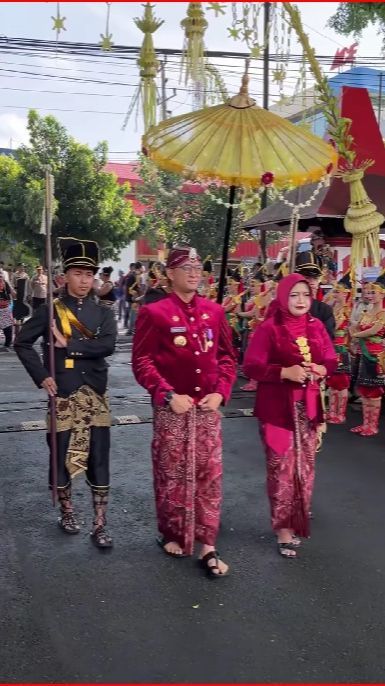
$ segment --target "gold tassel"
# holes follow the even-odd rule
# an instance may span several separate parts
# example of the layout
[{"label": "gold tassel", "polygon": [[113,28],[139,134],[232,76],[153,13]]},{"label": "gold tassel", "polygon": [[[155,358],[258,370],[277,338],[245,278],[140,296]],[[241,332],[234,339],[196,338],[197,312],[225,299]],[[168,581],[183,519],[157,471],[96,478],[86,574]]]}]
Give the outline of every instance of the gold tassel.
[{"label": "gold tassel", "polygon": [[368,197],[362,182],[364,174],[363,168],[351,170],[343,174],[342,178],[344,182],[349,184],[350,192],[350,203],[344,221],[345,230],[352,235],[351,264],[354,270],[361,266],[364,258],[368,259],[370,264],[377,267],[380,263],[380,254],[379,231],[381,225],[385,219],[383,215],[378,212],[376,207]]},{"label": "gold tassel", "polygon": [[205,80],[204,39],[204,34],[208,25],[203,12],[202,3],[198,2],[190,2],[188,6],[187,17],[180,23],[185,33],[185,43],[183,51],[182,69],[185,69],[185,84],[190,80],[195,83],[203,84]]},{"label": "gold tassel", "polygon": [[156,58],[153,41],[152,34],[163,24],[163,20],[157,20],[153,13],[153,5],[146,3],[143,18],[135,18],[134,22],[139,29],[144,33],[144,37],[138,62],[140,68],[142,105],[145,133],[152,126],[156,124],[157,92],[155,79],[159,68],[159,64]]}]

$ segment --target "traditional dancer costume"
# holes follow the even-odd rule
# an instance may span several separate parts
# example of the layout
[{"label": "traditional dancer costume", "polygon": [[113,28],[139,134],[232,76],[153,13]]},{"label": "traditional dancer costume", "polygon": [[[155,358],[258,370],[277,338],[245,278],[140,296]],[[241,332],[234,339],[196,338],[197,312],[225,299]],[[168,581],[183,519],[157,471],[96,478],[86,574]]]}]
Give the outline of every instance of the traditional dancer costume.
[{"label": "traditional dancer costume", "polygon": [[349,331],[352,308],[351,295],[352,286],[349,274],[345,274],[338,282],[333,290],[334,305],[333,309],[336,326],[334,342],[334,346],[337,354],[338,362],[337,368],[333,375],[328,379],[327,384],[329,388],[329,410],[327,416],[327,422],[335,424],[340,424],[346,422],[346,411],[348,399],[348,394],[351,381],[351,357],[349,349],[350,335]]},{"label": "traditional dancer costume", "polygon": [[384,349],[385,327],[385,311],[383,305],[383,299],[385,295],[385,273],[382,273],[376,282],[366,287],[366,295],[368,300],[372,305],[372,309],[362,315],[357,327],[352,333],[352,340],[359,342],[359,358],[357,382],[357,393],[362,397],[363,419],[363,424],[351,429],[352,433],[357,433],[363,436],[372,436],[378,433],[378,428],[382,397],[384,393],[385,381]]},{"label": "traditional dancer costume", "polygon": [[[262,296],[265,290],[263,273],[259,271],[251,281],[250,286],[250,296],[245,305],[245,311],[239,315],[244,320],[243,341],[243,353],[245,353],[251,338],[257,327],[263,322],[266,310],[266,306],[262,305],[263,300]],[[250,379],[246,384],[241,387],[241,391],[251,392],[256,391],[257,383],[254,379]]]},{"label": "traditional dancer costume", "polygon": [[226,314],[226,318],[231,328],[233,345],[236,356],[238,362],[240,362],[242,349],[242,331],[238,314],[241,310],[242,298],[244,293],[240,291],[241,276],[235,273],[227,279],[227,294],[223,301],[222,306]]}]

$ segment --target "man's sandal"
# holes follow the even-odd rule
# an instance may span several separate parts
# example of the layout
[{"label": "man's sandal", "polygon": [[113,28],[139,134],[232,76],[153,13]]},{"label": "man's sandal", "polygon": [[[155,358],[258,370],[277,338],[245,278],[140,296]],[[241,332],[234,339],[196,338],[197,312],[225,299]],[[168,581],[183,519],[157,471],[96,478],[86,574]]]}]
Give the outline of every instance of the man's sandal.
[{"label": "man's sandal", "polygon": [[[217,578],[222,578],[228,575],[229,571],[228,569],[226,572],[221,572],[218,564],[219,560],[219,553],[214,550],[209,552],[197,561],[205,572],[208,577],[212,579]],[[210,560],[215,560],[215,564],[211,565],[209,564]]]},{"label": "man's sandal", "polygon": [[66,533],[72,535],[80,533],[80,527],[76,518],[73,512],[68,512],[62,514],[58,519],[58,526]]},{"label": "man's sandal", "polygon": [[[278,542],[278,551],[280,555],[286,559],[295,559],[297,555],[295,548],[299,546],[294,546],[292,542],[288,543]],[[284,551],[293,551],[291,552],[295,554],[289,554]]]},{"label": "man's sandal", "polygon": [[106,531],[104,526],[98,526],[95,530],[90,533],[91,539],[95,546],[101,549],[110,549],[113,547],[113,543],[112,539]]},{"label": "man's sandal", "polygon": [[163,552],[169,556],[176,558],[180,558],[185,557],[185,553],[182,551],[181,553],[171,552],[173,551],[168,551],[165,546],[172,542],[178,545],[177,542],[173,541],[169,541],[163,536],[158,536],[156,539],[157,544],[162,548]]}]

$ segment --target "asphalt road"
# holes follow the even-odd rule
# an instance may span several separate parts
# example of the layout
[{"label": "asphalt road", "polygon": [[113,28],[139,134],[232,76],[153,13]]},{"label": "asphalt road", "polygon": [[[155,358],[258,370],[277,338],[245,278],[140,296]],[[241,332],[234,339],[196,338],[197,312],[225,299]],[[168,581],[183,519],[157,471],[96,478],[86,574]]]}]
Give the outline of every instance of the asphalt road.
[{"label": "asphalt road", "polygon": [[[106,555],[92,547],[88,536],[91,520],[90,493],[81,479],[74,483],[75,502],[83,524],[81,535],[67,538],[55,525],[56,517],[46,487],[47,458],[43,431],[12,431],[23,417],[35,420],[44,418],[43,394],[35,389],[11,353],[0,353],[0,425],[9,429],[0,431],[0,528],[1,538],[0,595],[0,682],[68,683],[283,682],[382,682],[385,676],[385,554],[384,537],[385,431],[373,439],[355,437],[344,427],[331,427],[318,462],[312,535],[295,562],[279,558],[270,529],[263,456],[254,419],[240,416],[224,419],[224,507],[219,549],[232,568],[230,577],[214,582],[204,578],[192,559],[171,560],[154,544],[155,524],[149,451],[151,424],[145,422],[112,428],[112,491],[109,521],[116,548]],[[151,414],[148,400],[131,378],[127,345],[114,356],[111,373],[114,415]],[[236,392],[231,408],[251,406],[251,395],[241,399]],[[349,423],[358,420],[353,411]]]}]

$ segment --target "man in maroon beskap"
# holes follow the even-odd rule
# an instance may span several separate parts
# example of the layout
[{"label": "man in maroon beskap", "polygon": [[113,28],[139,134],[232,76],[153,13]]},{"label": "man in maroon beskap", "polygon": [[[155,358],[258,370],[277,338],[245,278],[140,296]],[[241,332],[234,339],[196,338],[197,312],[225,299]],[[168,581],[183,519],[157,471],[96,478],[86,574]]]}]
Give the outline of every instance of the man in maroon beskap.
[{"label": "man in maroon beskap", "polygon": [[195,540],[203,544],[199,556],[200,564],[210,577],[220,578],[226,575],[229,568],[219,557],[215,547],[219,527],[222,490],[222,446],[220,405],[229,400],[236,373],[236,367],[230,331],[222,306],[198,295],[197,291],[202,275],[202,263],[194,248],[177,247],[170,250],[167,261],[167,276],[172,287],[172,293],[162,300],[142,307],[138,317],[133,349],[133,371],[137,380],[151,394],[154,408],[154,429],[152,452],[156,506],[160,537],[156,540],[167,554],[177,557],[193,554]]}]

